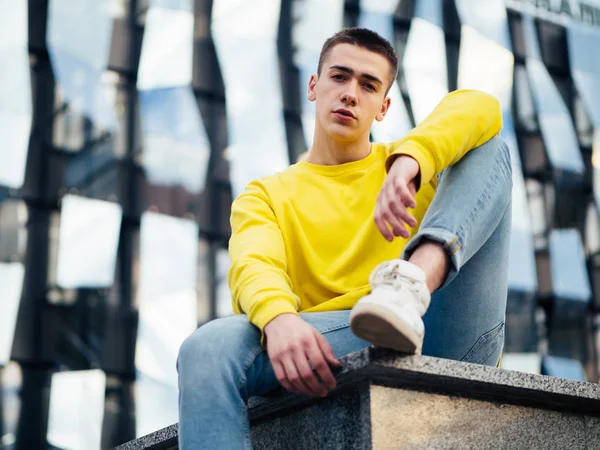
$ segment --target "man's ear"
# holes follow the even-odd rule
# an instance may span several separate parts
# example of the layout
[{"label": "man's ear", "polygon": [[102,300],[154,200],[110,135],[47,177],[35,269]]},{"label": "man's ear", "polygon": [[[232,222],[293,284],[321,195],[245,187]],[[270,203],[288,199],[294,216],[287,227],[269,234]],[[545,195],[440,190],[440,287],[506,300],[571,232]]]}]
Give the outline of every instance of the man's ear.
[{"label": "man's ear", "polygon": [[318,75],[312,74],[309,80],[308,87],[308,92],[307,96],[309,101],[315,101],[316,99],[315,87],[318,79]]},{"label": "man's ear", "polygon": [[391,98],[386,96],[386,97],[383,102],[380,110],[376,116],[375,119],[380,122],[382,121],[388,111],[391,104]]}]

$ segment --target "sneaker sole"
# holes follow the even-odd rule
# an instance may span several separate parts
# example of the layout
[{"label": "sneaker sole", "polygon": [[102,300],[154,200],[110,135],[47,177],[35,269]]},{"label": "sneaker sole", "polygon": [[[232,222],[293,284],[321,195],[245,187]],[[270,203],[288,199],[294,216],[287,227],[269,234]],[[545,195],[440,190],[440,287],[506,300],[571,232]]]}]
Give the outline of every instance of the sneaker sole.
[{"label": "sneaker sole", "polygon": [[422,340],[406,322],[397,317],[390,317],[390,313],[384,308],[378,305],[364,304],[357,303],[353,308],[350,319],[350,326],[353,333],[358,337],[369,342],[374,345],[380,347],[393,349],[400,352],[410,354],[421,354],[422,344]]}]

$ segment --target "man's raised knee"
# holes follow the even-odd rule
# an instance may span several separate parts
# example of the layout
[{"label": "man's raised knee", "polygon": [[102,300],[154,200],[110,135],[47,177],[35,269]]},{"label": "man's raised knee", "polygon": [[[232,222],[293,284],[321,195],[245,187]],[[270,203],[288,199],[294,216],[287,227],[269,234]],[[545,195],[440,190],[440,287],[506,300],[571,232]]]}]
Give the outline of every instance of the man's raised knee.
[{"label": "man's raised knee", "polygon": [[236,357],[245,346],[251,346],[254,341],[260,345],[260,331],[250,323],[245,315],[237,315],[210,321],[202,326],[184,340],[179,350],[178,363],[178,369],[181,370],[186,364],[201,361],[205,363],[212,361],[221,361],[229,357]]}]

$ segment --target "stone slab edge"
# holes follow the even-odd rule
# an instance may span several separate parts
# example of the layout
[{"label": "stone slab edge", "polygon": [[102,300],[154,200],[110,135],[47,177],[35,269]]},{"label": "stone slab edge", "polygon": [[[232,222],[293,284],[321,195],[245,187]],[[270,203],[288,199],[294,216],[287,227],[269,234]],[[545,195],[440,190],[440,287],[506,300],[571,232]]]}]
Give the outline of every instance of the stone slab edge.
[{"label": "stone slab edge", "polygon": [[178,423],[172,425],[134,440],[128,442],[114,448],[114,450],[173,450],[178,448]]},{"label": "stone slab edge", "polygon": [[[339,393],[343,392],[344,386],[369,379],[372,383],[392,387],[459,396],[519,405],[600,415],[600,384],[574,381],[542,375],[531,374],[468,363],[424,356],[404,355],[386,349],[368,348],[341,358],[342,368],[337,374]],[[255,420],[284,409],[303,407],[320,399],[278,391],[272,396],[250,399],[250,420]]]},{"label": "stone slab edge", "polygon": [[[386,349],[368,348],[339,359],[343,365],[336,373],[338,387],[331,395],[342,395],[346,386],[368,380],[373,383],[393,387],[439,393],[528,406],[571,411],[576,413],[600,415],[600,385],[595,383],[572,381],[553,377],[506,370],[474,364],[424,356],[404,355]],[[317,398],[288,393],[282,390],[265,397],[251,398],[249,404],[250,420],[254,421],[285,410],[302,408],[321,400]],[[177,423],[115,448],[115,450],[169,450],[177,446]]]}]

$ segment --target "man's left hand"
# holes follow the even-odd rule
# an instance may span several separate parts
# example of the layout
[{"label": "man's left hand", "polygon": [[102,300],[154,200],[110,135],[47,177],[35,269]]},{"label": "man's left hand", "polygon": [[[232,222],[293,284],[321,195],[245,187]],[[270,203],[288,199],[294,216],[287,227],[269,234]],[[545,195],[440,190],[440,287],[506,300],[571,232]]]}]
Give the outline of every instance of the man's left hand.
[{"label": "man's left hand", "polygon": [[416,179],[419,174],[419,163],[410,156],[401,155],[396,158],[391,167],[378,197],[374,215],[375,222],[382,235],[390,242],[397,236],[407,238],[411,235],[406,226],[415,227],[418,223],[408,210],[416,207],[415,196],[417,190]]}]

